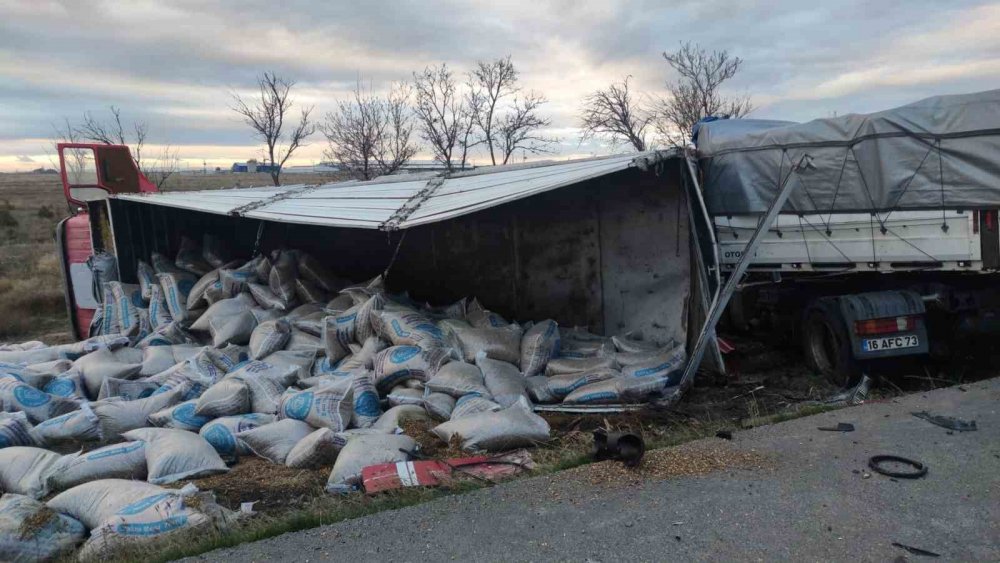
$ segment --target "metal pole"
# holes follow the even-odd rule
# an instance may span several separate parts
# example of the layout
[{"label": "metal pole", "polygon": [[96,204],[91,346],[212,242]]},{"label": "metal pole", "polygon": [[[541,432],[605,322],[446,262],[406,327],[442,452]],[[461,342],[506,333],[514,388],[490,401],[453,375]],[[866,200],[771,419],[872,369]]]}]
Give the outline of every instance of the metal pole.
[{"label": "metal pole", "polygon": [[690,357],[683,376],[673,395],[666,399],[671,402],[676,402],[691,384],[710,341],[714,340],[714,331],[731,297],[746,271],[765,233],[771,226],[790,195],[793,185],[789,180],[797,167],[793,167],[782,184],[778,194],[759,223],[744,252],[720,293],[714,299],[704,326]]},{"label": "metal pole", "polygon": [[[705,209],[697,179],[694,175],[694,169],[690,167],[692,161],[686,157],[688,168],[686,175],[682,164],[681,175],[689,216],[689,231],[692,237],[692,242],[699,285],[699,300],[703,314],[707,317],[710,308],[709,295],[714,301],[720,289],[717,247],[712,229],[712,225]],[[703,248],[698,226],[699,222],[695,214],[695,207],[696,203],[703,213],[706,220],[705,226],[715,262],[712,266],[707,266],[703,252]],[[725,366],[719,349],[714,331],[710,335],[708,353],[721,373],[725,375]],[[708,276],[709,272],[713,273],[711,283]]]}]

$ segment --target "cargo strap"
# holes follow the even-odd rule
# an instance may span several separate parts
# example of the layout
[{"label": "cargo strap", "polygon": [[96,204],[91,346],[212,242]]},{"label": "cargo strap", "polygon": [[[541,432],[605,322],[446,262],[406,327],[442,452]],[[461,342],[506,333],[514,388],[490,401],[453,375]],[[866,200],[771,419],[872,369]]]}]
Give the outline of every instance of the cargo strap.
[{"label": "cargo strap", "polygon": [[270,197],[249,203],[231,210],[229,214],[233,216],[243,216],[247,213],[289,198],[311,192],[319,188],[321,185],[307,185],[294,188],[290,188]]}]

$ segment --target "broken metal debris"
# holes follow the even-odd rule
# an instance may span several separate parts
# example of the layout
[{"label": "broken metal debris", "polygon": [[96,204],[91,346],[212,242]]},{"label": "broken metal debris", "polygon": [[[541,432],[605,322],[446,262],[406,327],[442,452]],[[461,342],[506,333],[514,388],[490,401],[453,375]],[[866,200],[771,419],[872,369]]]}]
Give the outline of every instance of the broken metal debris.
[{"label": "broken metal debris", "polygon": [[603,429],[599,429],[593,432],[594,442],[593,458],[598,461],[611,460],[622,461],[626,467],[637,467],[645,454],[645,444],[640,435],[628,432],[610,433]]},{"label": "broken metal debris", "polygon": [[940,557],[940,554],[924,549],[906,545],[898,542],[892,542],[891,545],[905,550],[912,554],[930,557]]},{"label": "broken metal debris", "polygon": [[519,450],[500,456],[475,456],[462,458],[440,459],[420,459],[425,457],[415,451],[403,452],[419,461],[393,462],[368,466],[362,472],[363,485],[366,492],[370,494],[406,487],[416,487],[448,485],[455,481],[455,472],[489,484],[494,484],[498,478],[514,475],[525,470],[529,470],[534,466],[529,453],[523,450]]},{"label": "broken metal debris", "polygon": [[940,415],[933,415],[925,411],[910,413],[915,417],[923,419],[931,423],[951,430],[963,432],[966,431],[975,431],[977,428],[975,420],[969,421],[953,417]]},{"label": "broken metal debris", "polygon": [[855,429],[854,424],[841,422],[834,427],[818,427],[818,430],[824,431],[843,432],[853,432]]}]

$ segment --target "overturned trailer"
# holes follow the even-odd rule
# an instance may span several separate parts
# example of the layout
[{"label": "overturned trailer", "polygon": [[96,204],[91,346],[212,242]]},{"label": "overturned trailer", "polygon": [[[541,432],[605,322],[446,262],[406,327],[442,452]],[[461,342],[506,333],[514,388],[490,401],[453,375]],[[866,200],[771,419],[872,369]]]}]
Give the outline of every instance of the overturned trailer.
[{"label": "overturned trailer", "polygon": [[[718,286],[712,239],[701,198],[688,179],[690,169],[682,151],[652,151],[646,153],[492,168],[444,175],[409,175],[325,184],[170,193],[119,193],[86,202],[87,231],[92,253],[104,250],[116,256],[122,282],[133,282],[137,264],[155,252],[173,256],[183,240],[211,234],[245,257],[279,248],[298,248],[322,260],[332,272],[358,280],[384,273],[389,290],[407,290],[414,300],[442,303],[473,295],[489,308],[513,319],[553,319],[563,326],[580,326],[605,335],[636,331],[652,342],[694,343],[702,333],[706,311]],[[67,280],[75,327],[91,315],[75,296],[88,293],[92,283],[81,270]],[[723,368],[713,337],[709,338],[707,368]],[[81,234],[68,232],[62,238],[79,241]]]}]

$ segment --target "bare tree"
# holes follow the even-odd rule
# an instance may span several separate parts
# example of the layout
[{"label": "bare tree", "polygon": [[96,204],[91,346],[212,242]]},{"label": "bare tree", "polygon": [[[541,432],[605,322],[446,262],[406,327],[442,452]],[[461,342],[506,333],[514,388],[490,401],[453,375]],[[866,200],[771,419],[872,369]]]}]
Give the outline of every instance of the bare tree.
[{"label": "bare tree", "polygon": [[482,98],[470,85],[466,93],[461,92],[451,70],[443,63],[440,67],[428,67],[419,73],[413,72],[414,79],[415,101],[414,110],[419,123],[421,137],[429,144],[435,159],[445,165],[449,172],[466,166],[469,149],[478,143],[473,138],[473,132]]},{"label": "bare tree", "polygon": [[503,98],[514,95],[517,91],[518,74],[509,55],[504,58],[499,58],[492,61],[478,61],[476,69],[471,72],[470,80],[476,87],[476,96],[482,96],[483,102],[483,107],[476,120],[488,149],[492,164],[496,166],[497,162],[495,151],[496,138],[496,116]]},{"label": "bare tree", "polygon": [[280,185],[280,176],[283,167],[295,150],[304,146],[304,140],[316,131],[316,126],[310,122],[310,114],[313,110],[313,106],[301,108],[299,121],[288,136],[287,145],[283,145],[285,141],[284,123],[287,115],[293,106],[293,102],[289,97],[290,92],[295,83],[278,76],[273,72],[266,72],[258,78],[259,97],[245,98],[233,91],[232,95],[234,102],[233,108],[266,144],[266,150],[271,166],[270,175],[275,186]]},{"label": "bare tree", "polygon": [[[85,151],[77,149],[69,149],[64,155],[64,160],[67,170],[68,182],[75,184],[80,183],[83,173],[92,157],[87,155]],[[53,125],[54,135],[52,150],[56,160],[50,159],[50,163],[54,169],[59,169],[58,159],[58,143],[77,143],[81,140],[79,135],[68,118],[64,118],[64,126]]]},{"label": "bare tree", "polygon": [[[168,178],[176,172],[180,163],[177,151],[168,145],[164,146],[160,154],[154,158],[149,158],[146,149],[148,127],[145,121],[135,121],[128,127],[123,121],[120,108],[110,105],[111,119],[102,120],[89,111],[85,113],[81,124],[73,130],[74,138],[112,145],[113,144],[129,146],[133,158],[139,171],[156,185],[158,189],[162,189]],[[73,159],[78,159],[82,151],[74,151]],[[65,125],[70,128],[68,119]]]},{"label": "bare tree", "polygon": [[145,176],[156,185],[159,190],[164,190],[167,180],[172,176],[179,171],[181,164],[178,151],[169,146],[164,146],[157,158],[151,160],[146,158],[146,166],[142,171]]},{"label": "bare tree", "polygon": [[366,94],[359,81],[351,99],[338,102],[336,110],[327,114],[325,122],[321,128],[329,143],[327,158],[336,161],[361,180],[369,180],[375,177],[394,173],[417,153],[417,148],[411,141],[413,129],[412,115],[409,108],[410,88],[404,84],[395,84],[386,97],[375,96],[370,90]]},{"label": "bare tree", "polygon": [[664,52],[663,56],[678,75],[678,81],[667,83],[667,89],[670,97],[660,101],[660,118],[657,122],[657,130],[666,141],[675,146],[687,145],[693,126],[701,119],[708,116],[744,117],[754,109],[749,96],[725,96],[720,91],[722,84],[737,74],[743,62],[741,58],[732,56],[725,50],[709,52],[697,44],[685,42],[673,53]]},{"label": "bare tree", "polygon": [[539,135],[537,131],[551,124],[550,120],[538,116],[537,108],[548,101],[543,96],[530,92],[519,99],[515,99],[509,111],[498,120],[498,145],[503,157],[503,164],[508,164],[512,155],[518,149],[535,154],[549,152],[548,144],[554,140]]},{"label": "bare tree", "polygon": [[[536,134],[537,129],[549,125],[549,120],[540,117],[537,112],[538,108],[547,101],[544,97],[531,91],[518,99],[520,88],[517,83],[519,75],[509,56],[491,61],[479,61],[469,77],[471,95],[477,99],[479,108],[475,115],[476,124],[482,135],[482,141],[487,147],[493,165],[497,164],[497,152],[502,158],[502,164],[507,164],[514,151],[519,148],[532,153],[547,152],[546,145],[555,141]],[[505,107],[502,101],[507,98],[513,99],[509,107]]]},{"label": "bare tree", "polygon": [[97,118],[89,111],[84,114],[83,122],[78,129],[79,134],[86,139],[106,144],[129,145],[131,150],[133,158],[141,171],[143,166],[142,154],[148,131],[147,123],[140,121],[134,121],[131,128],[133,136],[130,142],[126,135],[125,128],[122,121],[120,109],[113,105],[109,107],[113,119],[108,123]]},{"label": "bare tree", "polygon": [[612,83],[608,88],[595,91],[586,98],[581,117],[582,131],[581,140],[603,138],[616,145],[623,143],[629,144],[637,151],[644,151],[648,148],[647,133],[654,120],[654,113],[648,110],[632,93],[629,82],[630,76],[619,83]]}]

